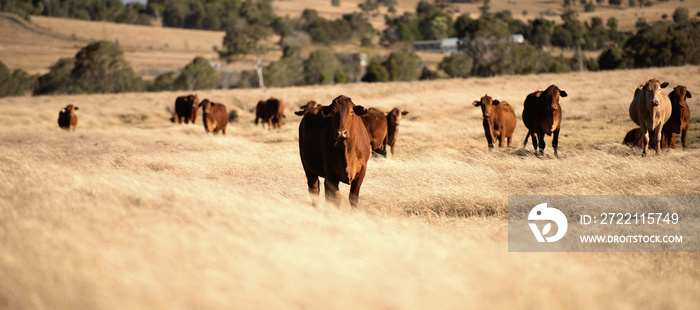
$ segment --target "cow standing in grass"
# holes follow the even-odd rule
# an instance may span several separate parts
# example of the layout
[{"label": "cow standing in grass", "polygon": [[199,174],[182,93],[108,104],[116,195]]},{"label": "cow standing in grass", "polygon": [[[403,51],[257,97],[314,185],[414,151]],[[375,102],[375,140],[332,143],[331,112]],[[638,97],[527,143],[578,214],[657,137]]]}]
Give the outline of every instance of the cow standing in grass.
[{"label": "cow standing in grass", "polygon": [[372,150],[375,153],[385,157],[387,156],[386,147],[386,139],[388,130],[386,117],[383,111],[371,107],[366,114],[360,116],[368,133]]},{"label": "cow standing in grass", "polygon": [[58,124],[60,128],[70,131],[74,131],[77,126],[78,118],[74,111],[78,110],[78,107],[71,104],[69,104],[59,112],[58,120]]},{"label": "cow standing in grass", "polygon": [[315,206],[319,193],[319,176],[324,178],[326,200],[339,206],[341,198],[338,186],[340,182],[350,185],[349,203],[355,208],[358,204],[360,188],[364,179],[371,150],[369,138],[365,127],[360,117],[368,112],[364,107],[355,105],[350,98],[341,95],[333,100],[331,105],[320,108],[312,113],[301,113],[304,115],[299,126],[299,142],[300,156],[307,180],[308,189]]},{"label": "cow standing in grass", "polygon": [[664,125],[669,119],[671,115],[672,109],[670,100],[668,96],[662,92],[662,89],[668,86],[669,82],[661,82],[654,78],[649,80],[643,85],[639,85],[635,91],[634,97],[630,105],[629,114],[633,122],[640,126],[641,131],[634,144],[641,139],[643,144],[642,156],[646,156],[650,140],[649,135],[652,134],[655,139],[654,148],[657,154],[659,153],[662,134],[662,129]]},{"label": "cow standing in grass", "polygon": [[395,147],[399,131],[399,127],[402,117],[408,114],[408,111],[402,111],[398,108],[394,108],[389,112],[388,112],[386,117],[387,121],[387,137],[385,141],[385,145],[387,144],[390,146],[392,155],[394,155],[395,151]]},{"label": "cow standing in grass", "polygon": [[177,97],[175,104],[175,112],[171,119],[172,122],[176,122],[180,124],[184,122],[186,124],[191,123],[195,125],[199,107],[200,102],[197,95],[190,95]]},{"label": "cow standing in grass", "polygon": [[198,105],[201,106],[203,111],[202,116],[204,127],[207,132],[216,134],[221,130],[223,135],[226,135],[226,130],[229,116],[226,109],[225,105],[217,103],[212,102],[207,99],[205,99]]},{"label": "cow standing in grass", "polygon": [[512,144],[512,136],[517,123],[513,107],[505,101],[501,102],[498,100],[491,99],[493,98],[485,94],[479,101],[474,101],[472,104],[476,107],[481,107],[483,119],[483,126],[487,142],[490,149],[492,149],[496,140],[499,142],[499,147],[503,148],[505,145],[505,141],[507,138],[507,145],[509,148]]},{"label": "cow standing in grass", "polygon": [[524,107],[522,116],[523,122],[528,130],[526,137],[524,140],[523,147],[527,145],[528,138],[532,136],[532,142],[536,155],[539,147],[539,156],[543,155],[545,146],[544,135],[552,135],[552,145],[555,157],[558,157],[558,139],[561,127],[562,113],[560,102],[560,97],[567,97],[568,95],[565,90],[561,90],[555,85],[550,85],[545,91],[536,91],[528,95],[524,103]]}]

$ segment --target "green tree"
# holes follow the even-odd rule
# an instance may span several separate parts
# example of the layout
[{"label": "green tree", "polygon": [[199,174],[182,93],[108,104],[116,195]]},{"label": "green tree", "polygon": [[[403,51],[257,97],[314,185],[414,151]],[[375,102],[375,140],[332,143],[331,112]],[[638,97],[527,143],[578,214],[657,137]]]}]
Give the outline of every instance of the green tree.
[{"label": "green tree", "polygon": [[221,83],[221,77],[218,71],[212,67],[206,59],[198,56],[199,57],[194,58],[192,62],[185,66],[180,74],[174,82],[176,88],[182,90],[212,89],[218,87]]},{"label": "green tree", "polygon": [[38,86],[34,90],[34,95],[59,94],[68,94],[73,92],[73,83],[71,79],[71,72],[73,69],[75,62],[75,58],[60,58],[54,65],[50,67],[50,71],[46,74],[39,77],[38,80]]},{"label": "green tree", "polygon": [[266,39],[272,35],[272,28],[255,24],[240,27],[226,32],[223,42],[223,50],[215,49],[219,56],[229,62],[243,58],[246,54],[255,54],[257,65],[256,70],[258,77],[259,88],[265,87],[263,76],[263,57],[268,49]]},{"label": "green tree", "polygon": [[337,70],[342,68],[340,63],[334,53],[328,49],[322,48],[312,52],[307,60],[304,61],[304,79],[306,83],[311,85],[320,84],[332,84],[336,82],[341,82],[335,80]]},{"label": "green tree", "polygon": [[13,72],[0,61],[0,97],[11,96],[16,96],[23,95],[25,91],[30,90],[33,86],[35,80],[36,79],[23,70],[17,69]]},{"label": "green tree", "polygon": [[382,63],[382,59],[378,57],[373,57],[369,62],[367,67],[366,72],[362,79],[363,82],[384,82],[389,81],[390,77],[389,73]]},{"label": "green tree", "polygon": [[607,21],[606,24],[610,29],[612,31],[617,31],[618,24],[618,20],[614,17],[610,17]]},{"label": "green tree", "polygon": [[412,51],[401,50],[397,52],[391,53],[383,65],[387,70],[391,81],[409,81],[418,80],[421,75],[423,64],[422,59]]},{"label": "green tree", "polygon": [[598,58],[598,65],[601,70],[613,70],[623,68],[625,68],[625,55],[622,49],[615,47],[611,46],[606,49]]},{"label": "green tree", "polygon": [[171,71],[158,75],[150,85],[149,84],[148,90],[157,92],[158,91],[172,91],[177,90],[175,85],[175,81],[178,75],[176,72]]},{"label": "green tree", "polygon": [[689,12],[687,8],[683,7],[679,7],[674,10],[673,14],[673,18],[674,22],[679,23],[686,22],[689,18]]},{"label": "green tree", "polygon": [[470,77],[474,62],[472,57],[466,54],[462,53],[454,53],[444,58],[439,64],[438,68],[446,73],[449,77],[456,78],[454,77],[465,78]]},{"label": "green tree", "polygon": [[116,93],[141,90],[142,85],[142,81],[136,77],[130,65],[124,58],[123,53],[117,44],[106,41],[100,41],[91,44],[81,49],[75,56],[75,63],[71,73],[71,78],[75,87],[73,92],[82,93]]}]

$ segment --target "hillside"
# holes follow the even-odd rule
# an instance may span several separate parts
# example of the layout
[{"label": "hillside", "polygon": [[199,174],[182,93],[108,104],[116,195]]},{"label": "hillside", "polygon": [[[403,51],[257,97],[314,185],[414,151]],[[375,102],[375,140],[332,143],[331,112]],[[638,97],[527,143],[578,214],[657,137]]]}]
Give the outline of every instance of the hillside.
[{"label": "hillside", "polygon": [[[222,103],[239,114],[239,121],[229,124],[227,136],[206,135],[201,125],[175,125],[169,119],[175,97],[184,94],[171,92],[0,98],[0,245],[0,309],[270,309],[425,308],[556,309],[604,308],[627,309],[690,309],[700,303],[700,255],[696,253],[509,253],[507,245],[507,198],[513,194],[594,195],[700,195],[700,121],[697,97],[688,100],[692,115],[688,151],[672,150],[642,158],[639,151],[620,144],[626,132],[634,127],[627,113],[634,87],[652,77],[687,86],[693,93],[700,89],[700,66],[683,66],[652,69],[393,83],[201,91],[197,95]],[[360,210],[351,210],[347,202],[348,185],[339,187],[344,200],[340,210],[323,203],[317,208],[311,207],[298,152],[296,106],[312,99],[326,104],[341,93],[351,97],[356,104],[387,109],[396,106],[411,112],[402,120],[396,156],[370,159],[360,195]],[[525,95],[554,83],[570,94],[561,100],[564,117],[560,139],[560,159],[553,159],[548,146],[542,159],[533,156],[531,146],[520,148],[526,131],[520,119]],[[488,151],[483,134],[481,111],[470,103],[486,94],[512,103],[518,117],[513,148]],[[251,110],[258,100],[274,96],[286,101],[286,125],[276,132],[254,126]],[[68,103],[80,106],[78,129],[70,133],[57,128],[57,112]]]},{"label": "hillside", "polygon": [[[0,16],[0,58],[10,69],[23,69],[31,73],[45,73],[60,57],[71,57],[89,41],[101,40],[118,41],[125,52],[125,56],[137,73],[151,77],[163,71],[181,68],[188,63],[196,56],[203,56],[212,60],[218,59],[212,48],[222,44],[223,32],[152,27],[33,16],[30,23],[17,23]],[[670,16],[676,7],[683,6],[688,8],[692,17],[700,10],[700,1],[671,1],[655,3],[652,7],[619,9],[603,5],[598,7],[595,12],[586,13],[579,7],[579,19],[586,21],[597,15],[605,20],[613,16],[618,19],[620,31],[632,30],[637,18],[644,17],[649,22],[659,21],[664,13]],[[531,19],[541,15],[560,22],[561,3],[555,1],[530,0],[508,1],[496,0],[491,2],[491,11],[510,10],[515,18]],[[329,18],[338,18],[343,14],[358,11],[359,0],[341,1],[341,7],[332,7],[329,1],[315,0],[311,1],[273,1],[273,7],[278,15],[296,17],[306,8],[310,7],[319,11],[322,16]],[[455,15],[467,12],[476,17],[480,4],[458,4],[459,11]],[[408,11],[414,11],[418,0],[400,1],[397,9],[399,14]],[[432,69],[442,59],[442,55],[433,53],[420,53]],[[355,52],[363,50],[358,44],[343,44],[333,48],[339,52]],[[248,59],[233,64],[231,68],[246,69],[254,68],[254,60]],[[371,21],[376,29],[385,28],[383,14],[372,17]],[[279,58],[280,51],[274,49],[265,57],[268,62]],[[386,54],[390,51],[379,49],[364,50],[370,53]],[[567,57],[572,52],[564,52]],[[589,53],[589,58],[596,53]]]}]

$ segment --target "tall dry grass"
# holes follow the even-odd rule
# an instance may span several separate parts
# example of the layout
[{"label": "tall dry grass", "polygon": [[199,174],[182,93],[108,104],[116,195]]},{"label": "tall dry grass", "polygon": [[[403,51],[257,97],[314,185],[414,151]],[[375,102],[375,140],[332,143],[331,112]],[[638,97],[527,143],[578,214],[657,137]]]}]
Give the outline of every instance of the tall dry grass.
[{"label": "tall dry grass", "polygon": [[[346,85],[197,92],[200,97],[223,103],[239,113],[239,122],[230,124],[227,136],[206,135],[199,118],[196,125],[172,125],[168,120],[176,96],[175,92],[0,98],[0,299],[0,308],[20,309],[118,308],[122,309],[249,308],[539,308],[693,308],[700,302],[700,256],[695,253],[507,253],[507,196],[513,194],[664,194],[683,195],[700,193],[700,133],[697,116],[692,117],[688,151],[673,150],[641,159],[641,151],[620,145],[626,131],[634,127],[626,112],[635,86],[651,77],[700,90],[699,67],[690,67],[422,82]],[[386,109],[396,106],[410,111],[401,125],[396,157],[371,159],[360,195],[360,210],[352,210],[347,203],[348,185],[340,185],[344,201],[340,209],[323,204],[318,208],[311,207],[298,154],[297,133],[299,118],[290,112],[311,98],[325,104],[341,93],[351,97],[356,104]],[[483,135],[480,110],[470,103],[485,94],[510,103],[520,115],[525,95],[553,83],[570,94],[562,100],[564,118],[560,140],[560,160],[552,159],[549,145],[542,160],[534,156],[530,145],[524,150],[519,146],[526,131],[519,119],[514,148],[489,152]],[[253,126],[251,110],[258,101],[273,95],[287,102],[286,125],[277,132]],[[69,102],[80,107],[78,128],[73,134],[57,129],[57,112]],[[688,100],[693,112],[697,99]]]}]

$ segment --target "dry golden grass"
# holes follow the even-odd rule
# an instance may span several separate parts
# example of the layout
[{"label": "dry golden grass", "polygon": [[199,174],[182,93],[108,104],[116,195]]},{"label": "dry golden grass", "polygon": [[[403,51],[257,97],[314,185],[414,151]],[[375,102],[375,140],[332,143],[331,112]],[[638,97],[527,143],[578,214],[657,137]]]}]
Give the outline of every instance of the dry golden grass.
[{"label": "dry golden grass", "polygon": [[[177,92],[2,98],[0,102],[0,291],[0,309],[99,309],[364,308],[492,308],[515,309],[609,308],[622,309],[659,308],[695,308],[700,301],[700,256],[696,253],[507,253],[507,196],[513,194],[700,194],[700,132],[698,116],[692,116],[689,151],[673,150],[645,158],[620,143],[626,131],[634,127],[626,113],[635,85],[652,77],[700,90],[699,66],[654,69],[402,83],[340,85],[277,89],[219,90],[199,92],[200,98],[209,98],[239,112],[240,122],[229,124],[229,136],[206,135],[199,119],[197,125],[173,125],[167,120]],[[396,106],[410,111],[401,126],[396,157],[371,160],[360,196],[360,210],[352,210],[347,203],[348,185],[340,185],[344,200],[340,210],[324,203],[318,208],[311,207],[298,154],[297,133],[299,118],[290,112],[311,98],[325,104],[340,93],[350,96],[356,104],[387,109]],[[470,104],[485,93],[511,103],[520,115],[524,96],[553,82],[570,94],[562,100],[564,117],[559,160],[552,159],[550,146],[541,160],[519,146],[526,132],[520,120],[515,133],[517,147],[489,152],[482,131],[480,110]],[[259,99],[276,96],[287,102],[287,124],[277,132],[253,126],[251,109]],[[80,107],[78,129],[71,134],[57,128],[57,111],[70,102]],[[696,111],[698,99],[690,99],[691,111]]]}]

